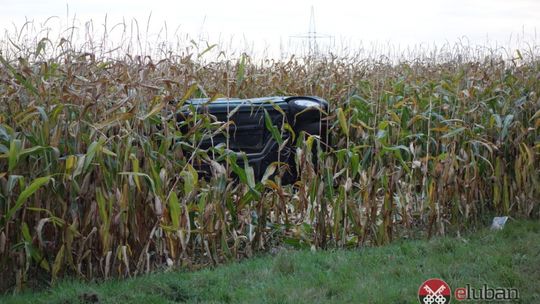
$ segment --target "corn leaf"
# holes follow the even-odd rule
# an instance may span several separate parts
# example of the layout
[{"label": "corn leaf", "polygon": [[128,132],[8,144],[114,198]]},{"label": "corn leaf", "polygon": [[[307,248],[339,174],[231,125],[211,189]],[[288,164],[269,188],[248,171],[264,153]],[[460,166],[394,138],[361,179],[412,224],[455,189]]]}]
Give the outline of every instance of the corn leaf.
[{"label": "corn leaf", "polygon": [[27,187],[22,191],[17,200],[14,206],[10,208],[4,216],[4,224],[11,219],[11,218],[23,205],[29,197],[33,194],[40,188],[49,182],[53,178],[50,176],[41,177],[36,179]]}]

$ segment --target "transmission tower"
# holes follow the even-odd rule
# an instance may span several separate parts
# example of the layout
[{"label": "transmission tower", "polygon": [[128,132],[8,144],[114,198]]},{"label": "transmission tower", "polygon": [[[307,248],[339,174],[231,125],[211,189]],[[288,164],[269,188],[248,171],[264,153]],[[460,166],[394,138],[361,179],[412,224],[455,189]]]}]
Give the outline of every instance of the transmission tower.
[{"label": "transmission tower", "polygon": [[318,45],[318,40],[323,39],[332,39],[332,36],[323,34],[318,34],[316,30],[316,26],[314,8],[315,7],[311,6],[311,12],[308,32],[300,35],[290,36],[292,38],[307,40],[308,44],[308,55],[313,56],[318,56],[319,52]]}]

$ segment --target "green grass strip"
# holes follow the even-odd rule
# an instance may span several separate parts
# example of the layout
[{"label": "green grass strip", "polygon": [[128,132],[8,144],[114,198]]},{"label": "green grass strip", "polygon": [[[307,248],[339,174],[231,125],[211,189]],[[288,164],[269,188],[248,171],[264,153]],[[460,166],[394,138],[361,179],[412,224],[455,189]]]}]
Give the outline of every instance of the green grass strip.
[{"label": "green grass strip", "polygon": [[518,288],[520,295],[519,303],[540,303],[540,221],[510,221],[503,231],[482,230],[459,238],[447,237],[430,240],[402,240],[383,247],[351,250],[321,251],[317,252],[284,250],[275,255],[267,255],[210,269],[192,272],[174,271],[151,274],[132,279],[108,281],[97,284],[66,280],[45,291],[0,297],[0,303],[296,303],[418,303],[416,296],[420,284],[428,278],[443,278],[452,288],[463,287],[469,283],[474,289],[486,284],[491,288],[506,287]]}]

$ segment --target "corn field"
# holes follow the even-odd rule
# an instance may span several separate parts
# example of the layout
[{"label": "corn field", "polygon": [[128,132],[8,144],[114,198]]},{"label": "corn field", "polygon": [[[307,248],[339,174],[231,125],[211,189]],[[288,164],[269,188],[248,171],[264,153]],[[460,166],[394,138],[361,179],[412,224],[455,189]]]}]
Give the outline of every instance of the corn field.
[{"label": "corn field", "polygon": [[[78,51],[63,40],[49,53],[52,43],[43,39],[32,48],[21,46],[0,55],[0,291],[53,283],[66,276],[88,279],[128,277],[155,270],[176,267],[193,269],[251,256],[255,253],[284,245],[316,249],[381,245],[403,237],[443,235],[472,227],[492,215],[539,218],[540,210],[540,62],[531,54],[505,58],[493,55],[466,59],[454,55],[442,61],[423,59],[394,62],[383,59],[335,56],[258,60],[243,55],[238,58],[201,59],[189,53],[164,56],[158,60],[146,55],[115,58]],[[226,122],[217,122],[205,114],[178,124],[175,117],[181,106],[191,97],[257,97],[276,95],[317,95],[329,101],[327,143],[316,136],[293,134],[296,164],[301,174],[295,184],[284,185],[279,177],[289,168],[273,162],[262,180],[255,180],[249,167],[241,167],[225,148],[217,146],[204,151],[198,147],[202,139],[225,131]],[[212,176],[206,179],[195,168],[203,162],[212,168]]]}]

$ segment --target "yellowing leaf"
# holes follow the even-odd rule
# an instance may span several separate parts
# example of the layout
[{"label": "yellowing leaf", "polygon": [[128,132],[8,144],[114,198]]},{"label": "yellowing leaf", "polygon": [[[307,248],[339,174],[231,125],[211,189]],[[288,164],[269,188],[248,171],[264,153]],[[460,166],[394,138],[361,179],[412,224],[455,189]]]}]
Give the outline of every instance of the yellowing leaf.
[{"label": "yellowing leaf", "polygon": [[349,137],[349,130],[346,118],[342,108],[338,108],[337,111],[337,115],[340,126],[345,136]]},{"label": "yellowing leaf", "polygon": [[121,121],[123,121],[131,119],[134,115],[134,111],[132,110],[133,111],[122,113],[121,113],[111,118],[105,120],[95,125],[96,128],[99,129],[111,126]]},{"label": "yellowing leaf", "polygon": [[64,263],[64,257],[65,245],[62,245],[55,258],[55,260],[52,266],[52,277],[53,281],[57,278],[58,274],[61,269],[61,268]]},{"label": "yellowing leaf", "polygon": [[66,174],[70,174],[70,173],[74,167],[75,164],[77,160],[77,157],[74,155],[69,155],[66,160]]},{"label": "yellowing leaf", "polygon": [[141,118],[143,120],[145,120],[151,116],[161,111],[167,103],[168,102],[162,101],[154,106],[146,115]]}]

